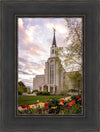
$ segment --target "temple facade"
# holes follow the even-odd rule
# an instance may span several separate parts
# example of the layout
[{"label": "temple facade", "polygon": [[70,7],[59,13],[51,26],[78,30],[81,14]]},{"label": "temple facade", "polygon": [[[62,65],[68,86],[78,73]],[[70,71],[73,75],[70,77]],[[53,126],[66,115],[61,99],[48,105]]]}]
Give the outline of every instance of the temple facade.
[{"label": "temple facade", "polygon": [[54,33],[52,45],[50,48],[50,56],[45,64],[44,75],[36,75],[34,79],[33,77],[33,90],[43,91],[47,91],[53,94],[58,94],[62,91],[64,90],[64,85],[62,84],[66,83],[70,89],[71,87],[72,89],[72,85],[68,78],[67,73],[63,67],[61,66],[63,65],[59,65],[60,60],[59,58],[59,62],[57,61],[56,60],[56,55],[55,53],[57,49],[57,47],[55,35],[55,30],[54,28]]}]

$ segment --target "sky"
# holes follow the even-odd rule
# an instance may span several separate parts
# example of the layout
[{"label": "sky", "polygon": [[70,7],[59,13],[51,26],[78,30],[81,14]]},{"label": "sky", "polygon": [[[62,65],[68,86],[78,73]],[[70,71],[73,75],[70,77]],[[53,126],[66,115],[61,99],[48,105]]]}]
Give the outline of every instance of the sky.
[{"label": "sky", "polygon": [[57,47],[66,47],[70,42],[71,41],[67,42],[66,40],[66,36],[67,38],[69,32],[68,29],[67,25],[66,20],[65,18],[18,18],[18,81],[22,81],[25,85],[31,88],[32,91],[33,87],[33,78],[37,75],[45,74],[44,73],[45,63],[49,57],[50,55],[50,47],[52,46],[53,36],[53,28],[57,29],[56,30],[56,34],[55,32]]}]

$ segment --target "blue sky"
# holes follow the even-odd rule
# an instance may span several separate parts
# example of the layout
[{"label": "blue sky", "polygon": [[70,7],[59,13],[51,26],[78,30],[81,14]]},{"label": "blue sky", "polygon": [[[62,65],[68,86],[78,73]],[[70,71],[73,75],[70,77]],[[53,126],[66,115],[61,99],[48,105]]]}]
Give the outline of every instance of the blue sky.
[{"label": "blue sky", "polygon": [[66,47],[69,42],[66,41],[66,37],[68,36],[68,29],[67,25],[66,20],[65,18],[18,18],[18,81],[23,81],[25,85],[31,87],[32,90],[33,86],[33,78],[37,75],[44,74],[44,69],[45,63],[50,55],[50,46],[52,45],[53,35],[53,28],[57,29],[56,30],[56,38],[57,46],[60,47]]}]

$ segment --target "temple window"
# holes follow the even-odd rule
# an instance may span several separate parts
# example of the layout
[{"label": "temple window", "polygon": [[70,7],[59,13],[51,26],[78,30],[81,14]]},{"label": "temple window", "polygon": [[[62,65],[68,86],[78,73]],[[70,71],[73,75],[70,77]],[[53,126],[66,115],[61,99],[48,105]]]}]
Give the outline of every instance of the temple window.
[{"label": "temple window", "polygon": [[52,54],[54,54],[54,49],[52,49]]},{"label": "temple window", "polygon": [[50,84],[53,84],[54,82],[54,65],[50,65]]}]

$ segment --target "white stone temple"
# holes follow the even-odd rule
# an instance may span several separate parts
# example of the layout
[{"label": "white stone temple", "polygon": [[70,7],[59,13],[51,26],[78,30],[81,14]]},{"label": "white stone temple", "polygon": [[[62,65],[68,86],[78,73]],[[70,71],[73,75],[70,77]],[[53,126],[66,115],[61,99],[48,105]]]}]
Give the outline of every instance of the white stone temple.
[{"label": "white stone temple", "polygon": [[[71,83],[67,75],[68,74],[65,70],[61,65],[59,65],[58,61],[55,60],[56,56],[55,51],[57,50],[57,46],[55,36],[55,30],[54,28],[54,33],[52,45],[50,48],[50,56],[45,64],[44,75],[36,75],[35,79],[34,77],[33,80],[33,90],[43,91],[47,91],[53,94],[58,94],[62,91],[64,90],[64,81],[67,84],[70,89],[73,88]],[[59,60],[60,62],[60,59]]]}]

